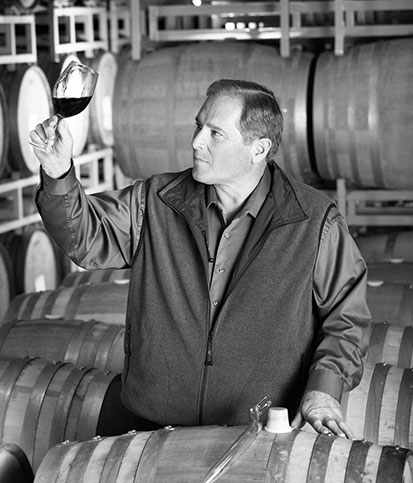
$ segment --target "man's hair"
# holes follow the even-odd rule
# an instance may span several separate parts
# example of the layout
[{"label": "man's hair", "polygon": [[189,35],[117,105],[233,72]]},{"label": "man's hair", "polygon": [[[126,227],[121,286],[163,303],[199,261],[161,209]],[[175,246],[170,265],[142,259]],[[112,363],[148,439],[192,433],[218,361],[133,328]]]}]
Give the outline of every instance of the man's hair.
[{"label": "man's hair", "polygon": [[227,79],[223,79],[213,82],[207,89],[207,98],[222,96],[223,95],[239,99],[242,105],[242,109],[240,117],[239,126],[240,131],[246,143],[252,143],[255,139],[266,137],[272,141],[272,146],[267,156],[267,161],[273,161],[280,145],[283,126],[283,117],[279,105],[273,92],[265,86],[250,81]]}]

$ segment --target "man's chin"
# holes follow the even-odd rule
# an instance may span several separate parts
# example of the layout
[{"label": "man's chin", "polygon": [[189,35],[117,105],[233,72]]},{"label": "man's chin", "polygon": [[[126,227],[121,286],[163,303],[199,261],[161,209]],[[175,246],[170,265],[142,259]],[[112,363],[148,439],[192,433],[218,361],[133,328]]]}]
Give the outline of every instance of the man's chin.
[{"label": "man's chin", "polygon": [[212,173],[208,170],[210,169],[203,169],[201,168],[208,166],[206,165],[200,167],[195,164],[192,169],[192,177],[198,182],[205,184],[214,184],[214,180],[212,178]]},{"label": "man's chin", "polygon": [[196,181],[200,182],[204,182],[202,174],[198,168],[194,166],[192,169],[192,176]]}]

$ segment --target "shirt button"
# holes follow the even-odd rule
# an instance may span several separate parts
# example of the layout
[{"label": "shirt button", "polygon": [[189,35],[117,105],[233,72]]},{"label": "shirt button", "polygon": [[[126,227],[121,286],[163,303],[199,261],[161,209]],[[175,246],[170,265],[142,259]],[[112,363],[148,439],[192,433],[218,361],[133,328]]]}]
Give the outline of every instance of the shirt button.
[{"label": "shirt button", "polygon": [[214,302],[213,300],[213,305],[216,306],[217,306],[219,302],[216,300]]},{"label": "shirt button", "polygon": [[227,232],[226,233],[225,231],[224,236],[227,240],[230,236],[231,235]]},{"label": "shirt button", "polygon": [[218,271],[220,273],[224,272],[226,270],[223,268],[219,268]]}]

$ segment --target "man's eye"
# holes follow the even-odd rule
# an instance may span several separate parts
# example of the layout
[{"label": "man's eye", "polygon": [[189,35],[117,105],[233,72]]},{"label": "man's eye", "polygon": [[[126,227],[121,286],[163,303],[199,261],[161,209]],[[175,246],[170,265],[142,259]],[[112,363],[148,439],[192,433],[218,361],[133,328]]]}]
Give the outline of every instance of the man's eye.
[{"label": "man's eye", "polygon": [[211,132],[212,136],[217,137],[222,137],[222,134],[220,132],[213,130]]}]

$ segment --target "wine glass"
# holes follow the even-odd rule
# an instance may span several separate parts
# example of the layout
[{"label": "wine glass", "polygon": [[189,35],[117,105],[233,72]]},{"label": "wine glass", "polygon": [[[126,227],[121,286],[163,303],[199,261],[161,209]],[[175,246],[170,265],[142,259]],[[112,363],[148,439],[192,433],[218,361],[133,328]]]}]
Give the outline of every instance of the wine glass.
[{"label": "wine glass", "polygon": [[[90,67],[83,64],[77,61],[71,61],[67,67],[62,71],[52,90],[52,100],[55,113],[59,120],[65,118],[77,115],[85,109],[91,101],[98,79],[98,73]],[[29,138],[29,143],[38,149],[50,152],[52,151],[52,145],[50,145],[48,139],[44,140],[42,144],[35,143]]]}]

